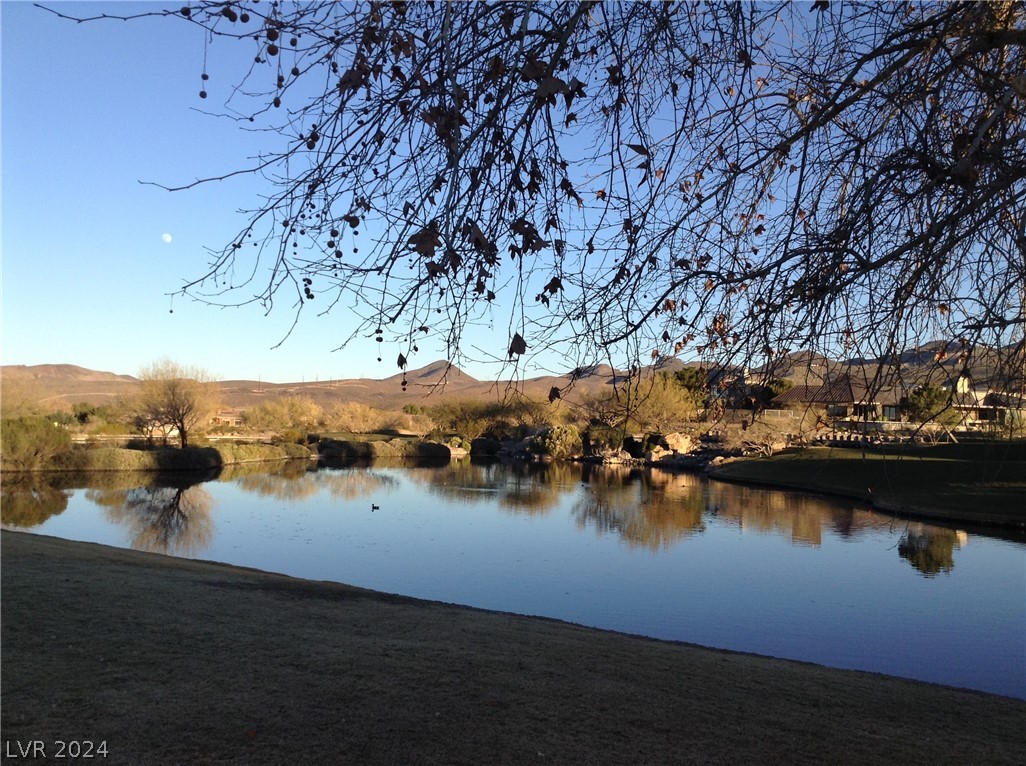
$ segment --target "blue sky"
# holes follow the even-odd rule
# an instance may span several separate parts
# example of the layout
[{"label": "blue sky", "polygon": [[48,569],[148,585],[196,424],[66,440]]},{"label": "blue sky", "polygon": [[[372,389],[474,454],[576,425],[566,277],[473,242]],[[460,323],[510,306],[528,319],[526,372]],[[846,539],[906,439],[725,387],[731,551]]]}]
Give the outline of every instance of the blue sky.
[{"label": "blue sky", "polygon": [[[199,112],[223,103],[243,61],[216,59],[231,52],[231,46],[210,46],[206,102],[198,97],[204,52],[204,35],[196,27],[173,20],[101,21],[77,25],[24,2],[0,1],[2,68],[2,364],[66,363],[130,375],[165,355],[185,364],[200,366],[221,379],[245,378],[279,382],[355,377],[386,377],[396,373],[397,349],[384,348],[377,364],[378,347],[371,338],[357,340],[344,351],[332,352],[352,332],[344,306],[323,317],[306,310],[293,334],[278,348],[294,317],[287,300],[267,316],[257,305],[229,310],[169,297],[185,280],[201,275],[210,249],[231,241],[244,220],[236,211],[253,204],[262,187],[251,179],[236,179],[174,194],[139,181],[151,181],[171,186],[237,169],[256,151],[256,140],[229,121]],[[162,4],[112,3],[55,3],[50,6],[78,16],[159,9]],[[469,332],[465,348],[495,344],[495,334],[506,332],[506,320],[496,315],[494,325]],[[463,364],[474,377],[488,379],[511,374],[499,364]],[[445,356],[444,348],[422,345],[415,367]],[[562,370],[573,363],[542,359],[548,370]],[[540,375],[544,369],[527,367],[519,374]]]}]

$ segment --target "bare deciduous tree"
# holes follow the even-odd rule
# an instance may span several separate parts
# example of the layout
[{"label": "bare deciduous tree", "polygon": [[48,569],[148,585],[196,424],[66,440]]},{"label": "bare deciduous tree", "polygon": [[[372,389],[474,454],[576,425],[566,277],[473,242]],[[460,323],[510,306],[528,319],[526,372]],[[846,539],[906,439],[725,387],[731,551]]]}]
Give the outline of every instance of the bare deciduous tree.
[{"label": "bare deciduous tree", "polygon": [[184,366],[170,359],[163,359],[140,371],[141,387],[138,406],[143,418],[149,423],[162,428],[167,432],[172,429],[176,431],[182,448],[188,447],[188,437],[195,429],[208,423],[218,407],[220,394],[219,388],[212,376],[201,368]]},{"label": "bare deciduous tree", "polygon": [[830,2],[800,3],[264,3],[217,0],[156,13],[200,27],[211,44],[236,44],[254,63],[222,107],[244,127],[270,128],[267,152],[241,172],[265,176],[269,189],[239,233],[184,291],[209,301],[256,300],[268,306],[293,289],[300,305],[343,305],[363,319],[358,331],[399,347],[402,367],[424,333],[440,333],[458,360],[465,326],[501,305],[510,329],[489,353],[511,359],[546,348],[561,347],[582,366],[601,360],[642,362],[691,350],[713,360],[764,364],[794,349],[889,359],[897,352],[929,337],[959,340],[966,360],[983,343],[1002,349],[1003,368],[1022,371],[1026,248],[1026,10],[1021,2],[959,3]]}]

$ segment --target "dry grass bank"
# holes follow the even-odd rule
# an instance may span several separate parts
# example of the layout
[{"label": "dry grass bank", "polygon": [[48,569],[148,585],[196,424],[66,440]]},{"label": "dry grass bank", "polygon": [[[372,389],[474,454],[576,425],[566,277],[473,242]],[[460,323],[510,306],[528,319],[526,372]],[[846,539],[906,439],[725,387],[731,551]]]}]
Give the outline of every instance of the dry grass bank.
[{"label": "dry grass bank", "polygon": [[105,740],[113,764],[448,763],[1026,763],[1026,702],[884,677],[632,637],[560,623],[432,603],[231,567],[5,531],[2,536],[2,720],[4,741]]}]

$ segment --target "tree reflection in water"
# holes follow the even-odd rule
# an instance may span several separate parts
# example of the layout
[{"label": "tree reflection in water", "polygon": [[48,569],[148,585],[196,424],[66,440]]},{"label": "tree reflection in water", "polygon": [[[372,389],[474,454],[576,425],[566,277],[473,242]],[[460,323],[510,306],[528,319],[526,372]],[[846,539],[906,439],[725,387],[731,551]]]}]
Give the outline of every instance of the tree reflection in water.
[{"label": "tree reflection in water", "polygon": [[67,508],[70,493],[58,489],[35,477],[27,478],[20,477],[12,481],[5,478],[0,489],[0,520],[3,524],[27,528],[31,528],[42,524],[51,517],[62,513]]},{"label": "tree reflection in water", "polygon": [[934,577],[941,572],[948,573],[954,569],[953,550],[960,547],[966,536],[954,530],[916,524],[910,526],[898,543],[898,555],[909,562],[911,566],[927,577]]},{"label": "tree reflection in water", "polygon": [[505,479],[512,466],[498,462],[480,463],[460,459],[442,467],[408,472],[407,476],[409,480],[422,486],[431,494],[442,498],[450,503],[474,504],[480,501],[483,494],[501,494],[506,483]]},{"label": "tree reflection in water", "polygon": [[320,485],[328,491],[332,498],[339,500],[354,500],[371,496],[376,492],[393,489],[399,485],[398,479],[394,476],[363,468],[355,468],[343,471],[319,471],[316,475]]},{"label": "tree reflection in water", "polygon": [[547,514],[557,507],[562,496],[566,494],[571,487],[582,480],[582,465],[575,463],[558,462],[549,464],[521,464],[512,466],[517,470],[512,470],[507,474],[499,499],[499,509],[531,515]]},{"label": "tree reflection in water", "polygon": [[571,513],[579,527],[593,526],[600,534],[616,533],[631,546],[645,547],[654,551],[669,548],[684,538],[704,531],[703,514],[707,505],[707,495],[699,479],[691,475],[642,470],[619,466],[588,466],[584,472],[585,492],[573,506]]},{"label": "tree reflection in water", "polygon": [[615,533],[631,544],[656,550],[668,548],[687,537],[706,530],[705,514],[727,524],[764,533],[784,533],[794,545],[820,547],[826,529],[844,538],[852,538],[890,523],[891,519],[863,511],[855,501],[847,506],[815,495],[766,489],[704,479],[699,475],[627,466],[568,463],[537,464],[500,462],[484,464],[462,461],[438,469],[410,471],[406,477],[451,503],[479,503],[483,494],[494,494],[499,508],[517,513],[547,513],[558,507],[562,499],[571,494],[575,497],[570,512],[580,528],[592,527],[601,534]]},{"label": "tree reflection in water", "polygon": [[350,467],[343,469],[312,469],[307,460],[297,465],[293,463],[284,464],[278,471],[265,468],[228,476],[240,490],[288,502],[308,500],[324,490],[335,500],[353,500],[369,496],[376,492],[397,487],[400,483],[396,477],[365,467]]},{"label": "tree reflection in water", "polygon": [[134,549],[181,556],[192,556],[206,548],[212,540],[214,529],[211,513],[212,499],[209,493],[199,485],[141,487],[125,490],[87,490],[87,497],[98,505],[103,507],[105,516],[113,523],[124,525],[129,529],[130,544]]},{"label": "tree reflection in water", "polygon": [[[548,514],[567,501],[571,517],[580,529],[593,528],[599,535],[616,534],[628,544],[653,550],[668,549],[686,538],[704,532],[710,519],[746,530],[787,535],[794,545],[820,547],[826,529],[846,539],[887,527],[893,535],[896,519],[867,511],[854,501],[843,504],[810,494],[776,491],[707,479],[703,476],[644,468],[566,463],[545,464],[455,461],[446,466],[395,471],[365,467],[319,470],[302,460],[269,468],[266,464],[228,467],[219,478],[243,491],[298,504],[324,491],[337,501],[351,501],[394,490],[409,481],[450,503],[475,504],[490,494],[497,508],[513,514]],[[129,528],[132,548],[188,556],[207,548],[213,539],[212,498],[195,477],[191,484],[150,474],[118,473],[3,481],[0,503],[3,524],[32,528],[67,509],[71,487],[89,486],[85,496],[103,509],[109,521]],[[919,523],[907,526],[897,546],[898,555],[927,578],[954,570],[954,552],[968,540],[964,532]]]},{"label": "tree reflection in water", "polygon": [[431,494],[442,497],[449,503],[475,504],[481,502],[483,494],[496,496],[498,507],[505,511],[528,514],[546,514],[558,506],[561,497],[571,490],[581,479],[582,465],[563,462],[547,464],[516,462],[495,462],[481,463],[464,460],[455,461],[444,467],[425,471],[416,471],[408,473],[409,479],[422,483]]},{"label": "tree reflection in water", "polygon": [[710,511],[723,521],[736,524],[739,528],[768,533],[777,532],[788,535],[794,545],[818,547],[822,544],[823,532],[831,529],[843,538],[857,537],[866,530],[878,528],[884,521],[878,516],[867,513],[854,502],[840,506],[836,499],[831,501],[815,495],[784,491],[767,491],[763,488],[718,481],[709,481]]},{"label": "tree reflection in water", "polygon": [[315,474],[307,473],[296,476],[290,476],[278,473],[261,472],[233,478],[234,486],[245,492],[256,494],[263,497],[269,497],[284,501],[300,501],[308,499],[319,492],[320,486]]},{"label": "tree reflection in water", "polygon": [[286,501],[302,501],[316,494],[318,487],[308,460],[291,460],[279,464],[257,463],[243,463],[226,466],[218,477],[220,481],[229,482],[242,491]]}]

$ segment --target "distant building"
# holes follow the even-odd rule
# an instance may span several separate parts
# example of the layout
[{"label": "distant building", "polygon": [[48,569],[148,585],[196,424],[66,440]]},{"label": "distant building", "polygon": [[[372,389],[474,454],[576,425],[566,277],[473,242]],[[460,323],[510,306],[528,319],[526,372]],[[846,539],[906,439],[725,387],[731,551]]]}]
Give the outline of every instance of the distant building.
[{"label": "distant building", "polygon": [[[797,407],[822,406],[829,421],[842,421],[900,422],[902,418],[902,400],[913,388],[908,386],[895,385],[873,388],[844,374],[820,385],[797,385],[773,398],[770,404],[775,409],[792,409]],[[951,391],[951,405],[961,416],[961,426],[970,429],[1000,428],[1026,422],[1026,396],[972,387],[972,382],[966,375],[958,375],[947,380],[942,387]]]},{"label": "distant building", "polygon": [[1026,396],[1015,393],[1007,393],[976,389],[960,395],[955,399],[955,406],[965,413],[965,421],[968,426],[985,428],[992,427],[1002,428],[1009,425],[1026,423]]},{"label": "distant building", "polygon": [[211,418],[211,425],[215,427],[221,426],[226,427],[237,428],[243,426],[243,410],[239,408],[230,408],[228,409],[220,410]]},{"label": "distant building", "polygon": [[773,398],[770,405],[781,408],[789,408],[798,405],[816,405],[825,407],[827,417],[834,420],[851,419],[892,422],[900,420],[900,403],[903,392],[898,386],[876,390],[863,383],[853,380],[850,375],[845,374],[820,385],[797,385]]}]

